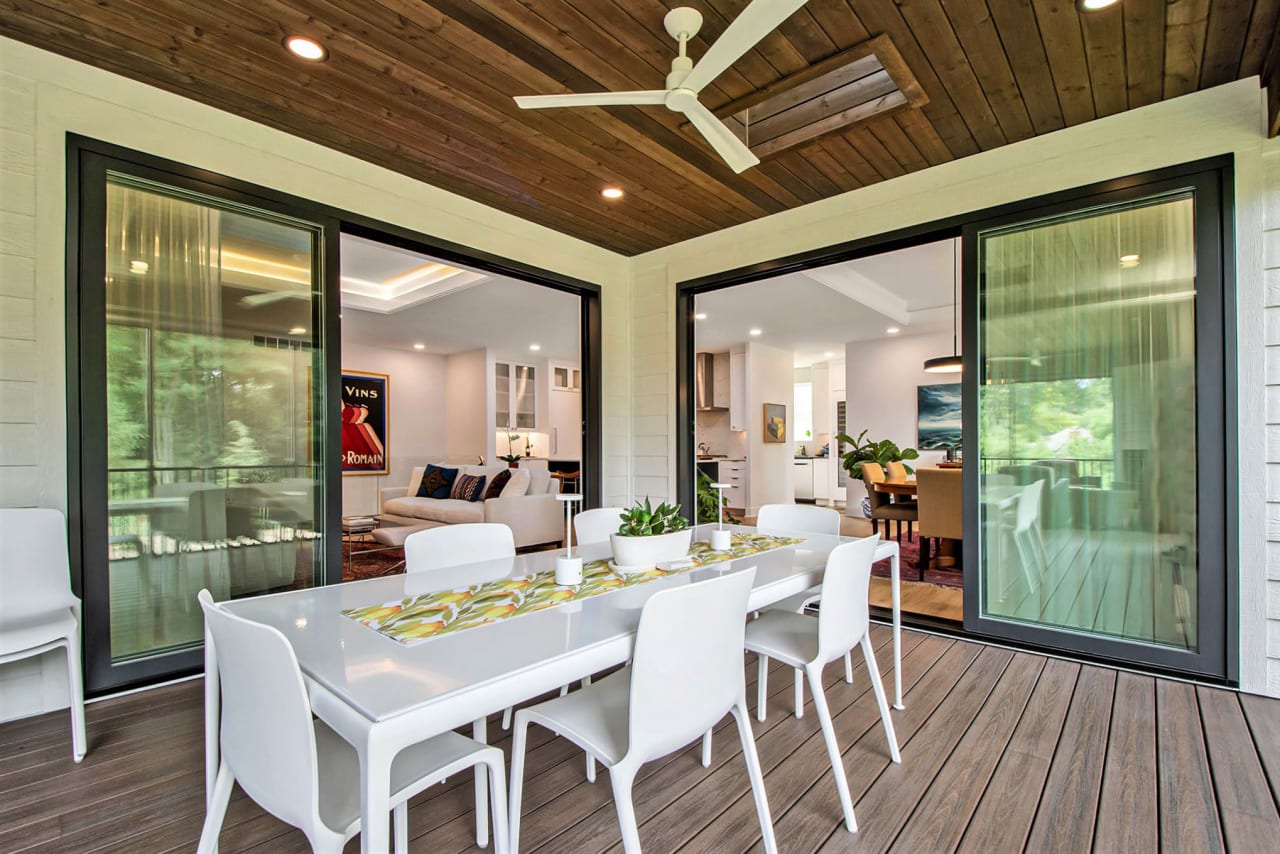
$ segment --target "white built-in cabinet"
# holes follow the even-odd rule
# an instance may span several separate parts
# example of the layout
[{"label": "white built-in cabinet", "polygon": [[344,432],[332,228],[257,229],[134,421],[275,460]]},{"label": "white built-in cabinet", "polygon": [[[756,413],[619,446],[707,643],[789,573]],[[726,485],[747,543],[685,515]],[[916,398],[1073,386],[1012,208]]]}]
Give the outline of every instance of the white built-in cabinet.
[{"label": "white built-in cabinet", "polygon": [[732,398],[731,379],[731,358],[729,353],[717,353],[712,355],[713,369],[713,406],[725,408],[730,408]]},{"label": "white built-in cabinet", "polygon": [[814,499],[820,501],[830,500],[834,486],[834,479],[833,460],[829,458],[814,458],[813,463]]},{"label": "white built-in cabinet", "polygon": [[494,364],[495,380],[495,394],[494,407],[496,428],[505,430],[509,427],[521,431],[537,430],[537,369],[533,366],[499,361]]},{"label": "white built-in cabinet", "polygon": [[552,362],[548,366],[551,376],[551,385],[548,401],[548,423],[547,428],[550,458],[558,460],[579,460],[581,456],[582,431],[581,375],[579,366]]},{"label": "white built-in cabinet", "polygon": [[[729,392],[727,404],[729,411],[730,430],[743,431],[748,430],[747,399],[747,361],[745,351],[734,351],[729,354],[728,379],[726,386]],[[717,376],[716,383],[718,404],[718,390],[720,382]]]}]

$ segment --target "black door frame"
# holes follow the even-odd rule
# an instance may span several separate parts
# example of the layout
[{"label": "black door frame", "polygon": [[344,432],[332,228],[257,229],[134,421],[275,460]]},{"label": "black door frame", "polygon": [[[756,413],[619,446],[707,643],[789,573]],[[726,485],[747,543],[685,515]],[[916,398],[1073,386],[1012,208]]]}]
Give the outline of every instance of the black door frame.
[{"label": "black door frame", "polygon": [[[313,249],[313,261],[322,281],[322,299],[313,302],[313,329],[319,330],[325,357],[325,403],[331,408],[341,399],[340,234],[358,234],[469,267],[577,294],[581,299],[581,341],[583,431],[582,482],[585,507],[600,506],[602,491],[601,377],[602,329],[599,285],[200,168],[68,132],[66,139],[66,256],[67,508],[72,589],[84,602],[82,629],[86,691],[92,696],[200,672],[204,656],[199,646],[113,665],[110,660],[109,595],[104,564],[103,555],[86,553],[86,544],[106,542],[106,513],[84,512],[85,506],[107,507],[106,477],[94,468],[106,459],[106,385],[93,379],[104,380],[105,327],[93,328],[93,318],[104,318],[105,259],[101,241],[105,230],[107,170],[136,176],[234,204],[240,204],[315,227],[320,232]],[[341,524],[342,479],[339,455],[330,452],[325,459],[326,485],[317,508],[329,531],[338,532]],[[335,534],[325,546],[325,585],[341,582],[341,540]],[[340,448],[340,419],[328,418],[317,426],[316,440],[326,448]]]},{"label": "black door frame", "polygon": [[[1200,175],[1217,188],[1217,209],[1213,226],[1196,236],[1216,241],[1221,280],[1219,322],[1202,335],[1197,304],[1197,353],[1209,375],[1219,378],[1222,395],[1218,421],[1223,425],[1221,455],[1207,461],[1222,466],[1221,507],[1221,535],[1222,583],[1214,597],[1221,602],[1222,633],[1219,664],[1211,669],[1189,669],[1176,662],[1143,662],[1145,668],[1238,685],[1239,609],[1238,541],[1233,535],[1238,528],[1238,403],[1235,373],[1237,351],[1235,320],[1234,157],[1226,154],[972,211],[676,283],[675,299],[677,500],[686,508],[694,507],[695,438],[696,418],[693,405],[695,328],[694,305],[698,294],[946,239],[963,238],[969,227],[998,218],[1026,216],[1050,205],[1082,206],[1115,193],[1144,193],[1143,189]],[[962,350],[965,366],[963,418],[966,436],[973,436],[976,420],[976,338],[978,304],[976,259],[966,243],[962,261]],[[1068,648],[1039,638],[989,634],[993,626],[969,626],[970,601],[975,602],[976,569],[966,569],[965,589],[966,635],[1000,641],[1049,652],[1067,652],[1085,658],[1132,666],[1134,660],[1105,645]],[[965,513],[965,566],[977,568],[977,558],[968,551],[976,546],[980,521],[973,512]],[[966,507],[977,506],[977,466],[965,466],[964,481]],[[936,630],[936,622],[907,618],[903,622]],[[977,460],[975,442],[965,440],[965,456]],[[1207,354],[1202,347],[1215,342],[1220,346]]]}]

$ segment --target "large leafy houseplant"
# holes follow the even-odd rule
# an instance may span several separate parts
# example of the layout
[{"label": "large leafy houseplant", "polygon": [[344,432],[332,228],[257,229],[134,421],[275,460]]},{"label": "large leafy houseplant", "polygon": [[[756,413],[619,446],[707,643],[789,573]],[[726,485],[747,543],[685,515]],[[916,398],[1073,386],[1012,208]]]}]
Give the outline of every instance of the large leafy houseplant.
[{"label": "large leafy houseplant", "polygon": [[688,521],[681,513],[681,506],[677,504],[661,503],[656,508],[652,506],[647,496],[643,503],[638,502],[633,506],[622,513],[618,535],[632,537],[656,536],[683,530],[688,527]]},{"label": "large leafy houseplant", "polygon": [[692,531],[678,504],[661,503],[655,508],[648,498],[622,513],[618,532],[611,536],[614,570],[625,573],[646,571],[661,563],[686,557],[689,553]]},{"label": "large leafy houseplant", "polygon": [[865,430],[855,439],[845,434],[838,434],[836,438],[840,442],[851,446],[850,450],[842,455],[841,464],[851,477],[861,479],[863,464],[867,462],[877,463],[883,468],[888,462],[903,462],[907,472],[911,473],[913,468],[905,465],[905,461],[919,459],[919,452],[913,448],[901,448],[895,443],[887,439],[877,441],[865,439],[869,430]]},{"label": "large leafy houseplant", "polygon": [[[718,511],[719,505],[717,491],[711,487],[713,480],[705,473],[699,470],[697,480],[696,506],[697,510],[697,522],[701,524],[716,523],[718,519]],[[724,514],[724,522],[728,524],[738,524],[739,520],[735,518],[726,510]]]}]

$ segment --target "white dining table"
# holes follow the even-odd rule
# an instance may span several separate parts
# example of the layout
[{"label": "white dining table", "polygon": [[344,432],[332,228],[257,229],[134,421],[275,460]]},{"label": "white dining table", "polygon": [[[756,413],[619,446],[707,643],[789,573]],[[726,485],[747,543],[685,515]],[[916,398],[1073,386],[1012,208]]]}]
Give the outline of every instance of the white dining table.
[{"label": "white dining table", "polygon": [[[467,564],[422,575],[399,575],[223,602],[230,613],[277,628],[291,643],[307,684],[314,713],[355,747],[359,756],[363,853],[389,850],[390,766],[401,749],[470,723],[475,738],[485,740],[485,717],[629,660],[641,607],[657,591],[753,567],[757,568],[748,611],[760,610],[820,583],[830,549],[849,538],[804,533],[802,543],[698,568],[575,602],[405,645],[342,615],[343,611],[483,582],[553,570],[558,551],[537,552],[500,560]],[[205,704],[206,782],[210,794],[219,763],[218,733],[220,708],[216,652],[205,632]],[[900,640],[899,549],[895,541],[884,541],[875,552],[876,560],[891,559],[892,583],[895,708],[902,709]],[[578,552],[587,561],[608,557],[608,543],[579,547]],[[713,524],[695,527],[695,539],[708,540]],[[747,533],[754,528],[727,526]]]}]

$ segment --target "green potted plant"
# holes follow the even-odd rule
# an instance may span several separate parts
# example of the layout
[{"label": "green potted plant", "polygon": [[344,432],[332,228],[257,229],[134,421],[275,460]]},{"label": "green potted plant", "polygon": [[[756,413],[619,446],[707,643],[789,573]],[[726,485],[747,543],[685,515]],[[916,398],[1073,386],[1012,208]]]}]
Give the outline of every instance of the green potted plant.
[{"label": "green potted plant", "polygon": [[678,559],[688,556],[692,532],[679,504],[662,503],[654,508],[647,496],[643,503],[639,502],[622,513],[618,532],[610,535],[614,566],[624,572],[636,572],[650,570],[659,562]]},{"label": "green potted plant", "polygon": [[851,446],[850,450],[842,455],[841,464],[851,477],[861,480],[863,462],[875,462],[883,468],[888,462],[904,462],[904,467],[908,473],[913,472],[913,468],[905,465],[905,461],[918,459],[919,453],[915,448],[900,448],[893,441],[886,439],[875,441],[865,439],[869,430],[863,430],[856,439],[844,434],[837,434],[837,440]]},{"label": "green potted plant", "polygon": [[499,455],[498,459],[505,461],[510,468],[517,468],[522,456],[515,453],[513,447],[513,442],[519,438],[519,434],[511,432],[511,428],[509,424],[507,428],[508,450],[508,455]]}]

